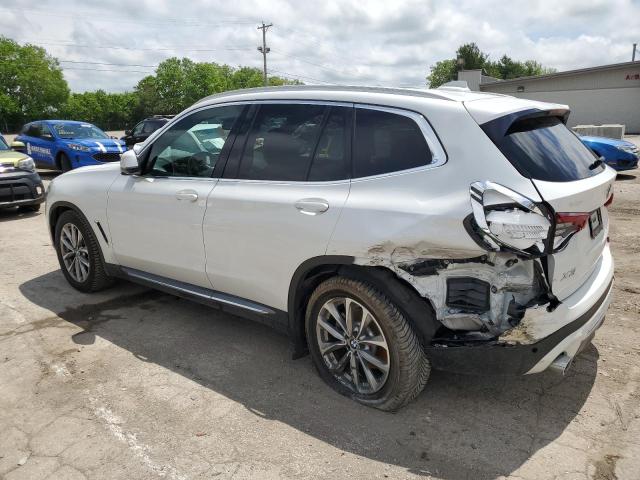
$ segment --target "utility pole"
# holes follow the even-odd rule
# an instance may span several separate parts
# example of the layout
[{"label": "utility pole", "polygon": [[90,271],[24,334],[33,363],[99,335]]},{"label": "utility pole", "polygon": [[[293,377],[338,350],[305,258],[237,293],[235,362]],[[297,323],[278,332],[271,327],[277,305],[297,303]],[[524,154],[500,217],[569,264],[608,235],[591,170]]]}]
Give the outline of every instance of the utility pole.
[{"label": "utility pole", "polygon": [[633,43],[633,49],[632,58],[632,62],[634,62],[636,57],[637,43]]},{"label": "utility pole", "polygon": [[266,33],[269,27],[273,26],[273,23],[265,24],[263,20],[261,27],[260,25],[257,29],[262,30],[262,46],[257,47],[257,50],[261,52],[263,56],[263,78],[264,86],[268,86],[267,71],[267,54],[271,50],[266,45]]}]

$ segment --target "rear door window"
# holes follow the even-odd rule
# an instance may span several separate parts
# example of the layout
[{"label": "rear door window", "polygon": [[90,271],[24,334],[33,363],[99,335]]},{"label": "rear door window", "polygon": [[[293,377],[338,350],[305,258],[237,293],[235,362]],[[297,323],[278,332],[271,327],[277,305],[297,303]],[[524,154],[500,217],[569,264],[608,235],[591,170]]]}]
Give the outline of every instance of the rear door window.
[{"label": "rear door window", "polygon": [[328,107],[324,105],[310,104],[265,104],[260,106],[247,137],[237,178],[256,180],[293,181],[302,181],[306,180]]},{"label": "rear door window", "polygon": [[562,182],[579,180],[593,176],[603,171],[605,167],[571,130],[557,117],[537,117],[517,121],[510,126],[503,138],[493,138],[494,142],[505,156],[522,175],[528,178],[545,181]]},{"label": "rear door window", "polygon": [[354,178],[364,177],[406,170],[427,165],[433,162],[433,157],[424,135],[415,121],[408,116],[381,110],[366,108],[356,108],[356,118],[354,148]]}]

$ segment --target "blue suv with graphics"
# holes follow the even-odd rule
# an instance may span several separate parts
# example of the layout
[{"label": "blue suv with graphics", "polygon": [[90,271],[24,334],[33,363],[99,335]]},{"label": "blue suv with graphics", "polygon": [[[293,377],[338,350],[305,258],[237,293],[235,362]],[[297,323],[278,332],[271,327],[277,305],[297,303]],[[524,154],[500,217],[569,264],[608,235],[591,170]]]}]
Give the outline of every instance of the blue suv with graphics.
[{"label": "blue suv with graphics", "polygon": [[112,138],[94,125],[84,122],[60,120],[45,120],[32,122],[24,126],[12,145],[14,149],[22,150],[31,157],[39,167],[62,170],[64,172],[81,166],[96,165],[120,160],[120,154],[127,150],[123,141]]}]

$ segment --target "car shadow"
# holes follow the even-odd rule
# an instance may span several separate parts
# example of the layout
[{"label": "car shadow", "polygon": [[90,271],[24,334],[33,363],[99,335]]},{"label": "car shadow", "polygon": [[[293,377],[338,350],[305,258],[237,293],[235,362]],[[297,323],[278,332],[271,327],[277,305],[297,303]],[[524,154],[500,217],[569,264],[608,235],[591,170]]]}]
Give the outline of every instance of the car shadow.
[{"label": "car shadow", "polygon": [[636,179],[636,175],[618,173],[616,177],[616,180],[625,181],[631,180],[635,180]]},{"label": "car shadow", "polygon": [[91,345],[98,336],[130,352],[140,360],[159,365],[239,403],[257,416],[279,421],[343,451],[376,461],[400,466],[418,475],[435,475],[448,479],[493,479],[513,473],[536,452],[560,436],[585,404],[596,378],[598,353],[594,345],[586,349],[564,379],[549,373],[522,377],[479,377],[433,372],[426,389],[416,400],[395,414],[387,413],[364,407],[334,392],[322,382],[314,370],[309,357],[290,361],[287,339],[262,325],[156,291],[142,290],[123,281],[106,295],[88,296],[67,286],[61,273],[56,270],[24,283],[18,288],[27,299],[83,329],[71,337],[76,344]]},{"label": "car shadow", "polygon": [[34,217],[45,214],[43,205],[40,210],[36,212],[26,210],[22,210],[17,207],[0,208],[0,223],[18,220],[18,219],[22,219]]}]

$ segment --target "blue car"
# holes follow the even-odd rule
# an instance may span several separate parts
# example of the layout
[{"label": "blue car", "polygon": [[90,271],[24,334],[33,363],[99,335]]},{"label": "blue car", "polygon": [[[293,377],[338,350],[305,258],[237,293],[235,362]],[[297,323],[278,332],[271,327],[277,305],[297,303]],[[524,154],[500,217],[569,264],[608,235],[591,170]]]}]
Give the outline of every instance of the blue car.
[{"label": "blue car", "polygon": [[624,171],[638,168],[638,162],[640,155],[640,151],[638,147],[631,142],[603,137],[585,136],[579,136],[583,143],[596,153],[597,156],[601,157],[606,164],[618,171]]},{"label": "blue car", "polygon": [[44,168],[58,169],[64,172],[82,166],[97,165],[109,162],[119,161],[121,155],[127,148],[121,140],[111,138],[105,133],[94,125],[84,122],[60,120],[37,121],[24,125],[19,135],[15,138],[14,149],[20,149],[33,158],[37,166]]}]

